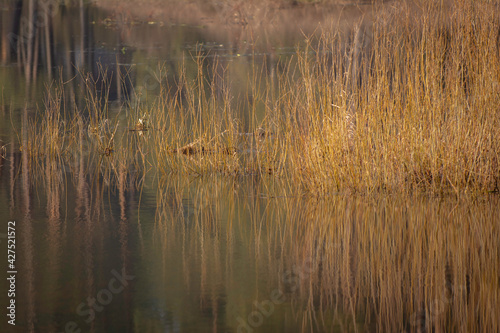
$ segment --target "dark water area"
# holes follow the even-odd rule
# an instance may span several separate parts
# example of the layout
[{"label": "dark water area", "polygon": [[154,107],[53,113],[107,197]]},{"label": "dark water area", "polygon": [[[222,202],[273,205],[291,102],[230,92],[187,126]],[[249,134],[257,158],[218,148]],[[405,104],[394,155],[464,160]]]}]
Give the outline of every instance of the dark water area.
[{"label": "dark water area", "polygon": [[[4,277],[0,283],[2,314],[0,332],[305,332],[386,331],[423,332],[437,330],[465,332],[497,327],[500,302],[500,216],[498,195],[465,200],[449,196],[377,194],[367,195],[336,194],[326,198],[291,196],[285,180],[260,175],[224,176],[165,175],[138,155],[133,160],[86,151],[88,132],[74,138],[80,150],[61,159],[41,155],[35,164],[27,154],[29,132],[47,107],[47,93],[62,80],[66,110],[86,110],[85,82],[90,78],[106,89],[110,117],[125,122],[131,105],[153,108],[152,97],[162,93],[155,77],[162,76],[173,87],[183,75],[194,79],[199,69],[196,59],[203,58],[203,72],[223,71],[233,102],[244,128],[250,112],[264,113],[262,105],[249,108],[252,92],[248,90],[248,80],[257,63],[261,69],[262,91],[272,90],[272,85],[305,37],[298,33],[276,41],[272,37],[253,36],[238,25],[226,27],[217,32],[204,24],[188,25],[158,21],[125,20],[90,4],[57,7],[48,12],[50,24],[36,24],[37,34],[16,31],[29,40],[10,48],[15,20],[30,16],[25,4],[17,15],[14,1],[1,3],[0,130],[0,268],[7,277],[15,276],[15,287]],[[10,303],[15,299],[15,326],[9,323]],[[15,262],[8,255],[9,240],[15,240]],[[124,130],[130,141],[140,139]]]},{"label": "dark water area", "polygon": [[[105,79],[109,86],[109,101],[119,102],[135,93],[140,95],[143,91],[152,94],[158,91],[155,82],[159,67],[168,72],[167,78],[173,82],[179,78],[180,64],[187,66],[187,75],[193,75],[196,70],[195,58],[204,58],[205,71],[210,72],[212,66],[232,67],[235,95],[244,94],[245,84],[248,78],[251,62],[268,63],[269,74],[273,75],[277,63],[293,54],[297,45],[303,40],[302,36],[286,36],[277,43],[273,40],[262,41],[262,36],[254,36],[242,27],[227,26],[215,31],[203,25],[189,25],[155,21],[124,19],[87,4],[76,7],[51,8],[48,14],[39,8],[43,14],[35,13],[36,18],[47,14],[47,21],[40,17],[41,23],[36,22],[31,27],[37,33],[31,33],[25,6],[21,12],[22,17],[21,32],[10,27],[16,22],[13,2],[2,10],[2,69],[1,73],[3,105],[16,108],[24,107],[27,95],[32,101],[41,101],[46,87],[53,79],[67,83],[76,80],[71,92],[78,95],[79,77],[88,73],[99,82]],[[39,46],[28,55],[28,50],[18,48],[29,42]],[[106,71],[107,77],[102,77],[102,71]]]}]

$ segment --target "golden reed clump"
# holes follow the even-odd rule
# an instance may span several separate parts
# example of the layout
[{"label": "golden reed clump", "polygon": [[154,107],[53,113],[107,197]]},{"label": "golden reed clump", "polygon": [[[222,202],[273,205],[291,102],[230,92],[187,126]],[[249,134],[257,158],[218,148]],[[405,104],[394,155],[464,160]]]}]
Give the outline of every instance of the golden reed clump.
[{"label": "golden reed clump", "polygon": [[499,154],[500,150],[500,93],[500,23],[498,5],[485,1],[460,1],[437,4],[431,1],[421,1],[412,7],[408,5],[390,9],[375,9],[370,22],[362,22],[354,28],[348,43],[341,34],[323,35],[319,43],[311,52],[298,55],[303,78],[288,88],[299,91],[300,98],[295,96],[287,100],[289,112],[296,115],[287,128],[290,138],[291,171],[307,191],[322,192],[346,188],[361,192],[382,189],[412,189],[419,188],[433,192],[462,191],[482,192],[497,191],[500,174]]},{"label": "golden reed clump", "polygon": [[[264,66],[253,62],[247,84],[252,100],[240,102],[227,86],[224,65],[212,63],[212,72],[203,66],[207,59],[196,54],[194,67],[189,68],[192,77],[188,77],[184,62],[173,87],[161,80],[163,68],[159,74],[160,93],[154,102],[144,105],[134,102],[128,115],[128,123],[118,127],[118,117],[108,120],[106,95],[100,96],[87,85],[88,116],[81,110],[61,128],[59,120],[46,116],[40,123],[50,129],[32,132],[44,134],[44,147],[30,147],[33,154],[68,152],[73,141],[60,136],[78,137],[82,128],[98,138],[97,150],[107,156],[119,151],[114,147],[118,139],[140,134],[140,141],[125,139],[122,151],[134,153],[139,149],[149,151],[150,164],[161,173],[228,174],[269,174],[281,176],[295,192],[323,195],[334,192],[409,191],[418,189],[434,193],[483,193],[497,191],[500,177],[499,153],[500,149],[500,16],[497,3],[490,1],[426,1],[402,2],[399,6],[375,5],[358,23],[346,27],[323,28],[322,36],[307,38],[305,48],[299,48],[291,59],[279,64],[280,70],[272,80],[265,75]],[[58,95],[49,95],[49,110],[61,104]],[[147,118],[147,128],[136,128]],[[249,113],[245,115],[238,109],[246,107]],[[256,105],[261,105],[261,114],[257,116]],[[104,124],[108,131],[99,134]]]}]

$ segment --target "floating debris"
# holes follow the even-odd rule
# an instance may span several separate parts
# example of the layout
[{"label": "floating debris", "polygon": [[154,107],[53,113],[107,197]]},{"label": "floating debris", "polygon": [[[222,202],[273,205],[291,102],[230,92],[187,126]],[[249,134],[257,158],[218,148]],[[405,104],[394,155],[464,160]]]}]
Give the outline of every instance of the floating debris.
[{"label": "floating debris", "polygon": [[149,127],[149,125],[148,118],[146,114],[142,114],[144,115],[140,118],[139,118],[134,127],[128,130],[133,131],[141,132],[148,131]]}]

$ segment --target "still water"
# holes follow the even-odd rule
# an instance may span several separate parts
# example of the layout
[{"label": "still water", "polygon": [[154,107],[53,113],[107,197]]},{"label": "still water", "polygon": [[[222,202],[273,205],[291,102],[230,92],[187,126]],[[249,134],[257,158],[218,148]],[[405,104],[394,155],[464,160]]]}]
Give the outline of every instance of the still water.
[{"label": "still water", "polygon": [[[96,7],[84,5],[75,7],[62,7],[52,16],[50,26],[39,29],[37,61],[26,62],[13,53],[3,52],[0,70],[1,105],[0,110],[0,205],[2,269],[8,277],[15,275],[15,285],[3,278],[0,284],[3,313],[0,326],[2,332],[256,332],[433,331],[485,331],[499,327],[498,314],[500,303],[500,201],[497,195],[471,199],[393,194],[355,195],[340,193],[324,199],[290,195],[285,181],[272,176],[204,176],[163,174],[143,161],[121,160],[119,154],[95,156],[85,151],[87,136],[78,137],[82,149],[62,160],[40,155],[37,163],[29,162],[26,138],[38,111],[45,109],[47,89],[53,79],[65,82],[65,100],[72,108],[85,108],[84,73],[90,73],[98,80],[104,68],[109,86],[110,117],[126,117],[125,103],[137,103],[160,92],[154,79],[163,65],[172,84],[178,79],[181,62],[189,75],[196,75],[196,57],[202,55],[207,68],[223,63],[232,95],[248,101],[247,81],[252,63],[266,64],[265,83],[280,73],[280,63],[290,58],[304,37],[299,32],[275,38],[254,36],[240,26],[215,30],[203,25],[170,24],[158,21],[124,21]],[[14,15],[12,5],[2,8],[2,52]],[[15,263],[7,262],[8,233],[15,227]],[[15,327],[8,323],[9,303],[15,299]],[[244,124],[248,111],[246,103],[235,101]]]}]

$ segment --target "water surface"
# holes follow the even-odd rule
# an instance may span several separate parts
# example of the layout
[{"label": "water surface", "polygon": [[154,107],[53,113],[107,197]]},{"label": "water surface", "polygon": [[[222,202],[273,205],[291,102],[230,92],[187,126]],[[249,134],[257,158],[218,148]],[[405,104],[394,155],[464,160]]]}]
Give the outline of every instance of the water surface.
[{"label": "water surface", "polygon": [[[93,6],[62,8],[52,18],[50,28],[48,49],[40,49],[39,58],[28,78],[25,65],[20,66],[15,54],[3,54],[0,81],[2,95],[0,114],[0,146],[4,146],[0,160],[0,211],[2,252],[6,254],[7,221],[16,220],[16,328],[8,325],[4,315],[0,328],[6,332],[245,332],[430,331],[438,327],[448,331],[478,331],[498,327],[497,315],[500,303],[500,219],[498,195],[487,195],[477,198],[435,197],[423,194],[394,194],[352,195],[340,192],[324,198],[290,195],[285,180],[271,175],[206,176],[165,174],[136,157],[127,160],[118,152],[110,155],[87,151],[89,134],[78,137],[81,149],[63,160],[43,155],[33,164],[26,149],[29,129],[46,107],[47,86],[55,79],[64,81],[64,97],[69,110],[86,109],[85,76],[89,72],[97,82],[105,82],[109,88],[109,117],[126,121],[131,105],[146,105],[161,90],[154,79],[163,69],[169,82],[175,86],[183,63],[188,76],[196,77],[197,57],[203,57],[203,70],[208,73],[222,67],[243,124],[249,112],[262,112],[263,107],[249,108],[248,78],[255,63],[263,66],[262,84],[271,84],[304,36],[292,35],[276,44],[259,42],[235,36],[227,26],[217,34],[203,25],[174,25],[162,22],[124,22]],[[13,14],[10,7],[2,11],[2,46]],[[2,306],[6,307],[8,284],[2,279]],[[125,138],[141,140],[124,128]],[[7,271],[5,259],[1,268]]]}]

